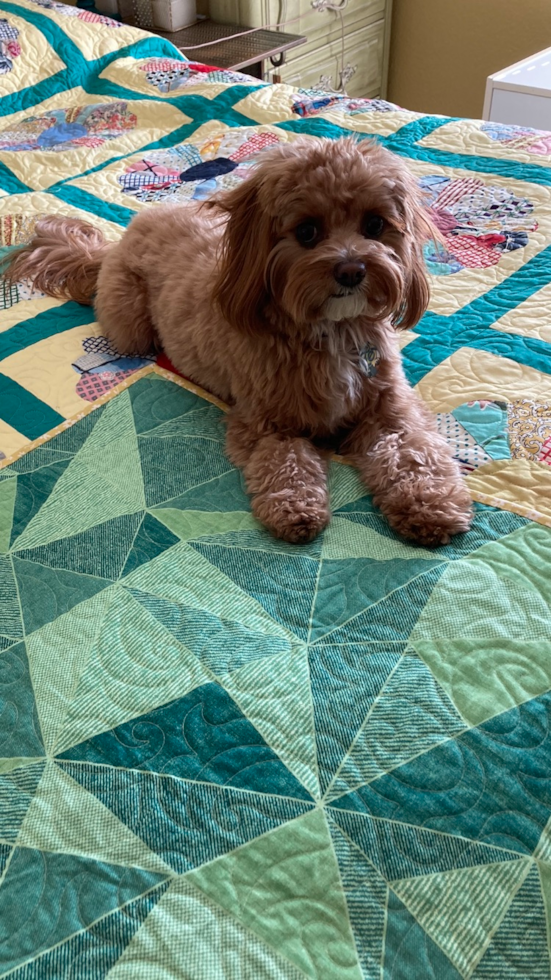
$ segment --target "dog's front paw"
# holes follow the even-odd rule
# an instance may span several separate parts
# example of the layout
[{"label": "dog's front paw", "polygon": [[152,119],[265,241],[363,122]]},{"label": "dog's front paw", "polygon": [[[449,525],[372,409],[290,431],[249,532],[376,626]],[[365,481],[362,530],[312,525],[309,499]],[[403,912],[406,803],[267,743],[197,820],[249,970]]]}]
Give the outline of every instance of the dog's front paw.
[{"label": "dog's front paw", "polygon": [[307,493],[301,494],[296,493],[283,497],[279,495],[258,495],[253,500],[253,512],[257,519],[267,527],[274,536],[290,543],[299,544],[311,542],[326,527],[330,519],[330,513],[326,496],[321,494]]},{"label": "dog's front paw", "polygon": [[377,501],[394,530],[402,536],[427,547],[448,544],[452,536],[467,532],[471,526],[473,515],[471,497],[462,482],[450,487],[436,489],[431,482],[418,480],[394,487],[392,493]]}]

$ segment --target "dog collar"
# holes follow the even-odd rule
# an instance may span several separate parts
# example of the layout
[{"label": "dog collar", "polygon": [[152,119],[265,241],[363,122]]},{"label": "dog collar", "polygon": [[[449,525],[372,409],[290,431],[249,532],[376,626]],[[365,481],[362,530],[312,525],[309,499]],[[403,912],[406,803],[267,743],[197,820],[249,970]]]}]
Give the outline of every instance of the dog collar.
[{"label": "dog collar", "polygon": [[381,358],[379,350],[372,345],[368,344],[359,350],[359,359],[361,371],[368,377],[374,377],[377,373],[378,366]]}]

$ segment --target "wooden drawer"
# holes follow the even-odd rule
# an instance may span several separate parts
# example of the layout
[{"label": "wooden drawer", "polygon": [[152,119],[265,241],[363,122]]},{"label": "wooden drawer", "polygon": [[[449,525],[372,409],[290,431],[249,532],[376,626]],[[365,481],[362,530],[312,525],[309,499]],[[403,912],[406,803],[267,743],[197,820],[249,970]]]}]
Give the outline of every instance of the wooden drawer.
[{"label": "wooden drawer", "polygon": [[[356,71],[346,86],[347,94],[352,97],[375,97],[380,95],[382,82],[385,21],[381,20],[371,26],[352,33],[345,38],[345,52],[344,63],[356,67]],[[279,71],[282,81],[300,88],[319,88],[321,76],[330,76],[334,87],[339,86],[341,65],[341,37],[304,56],[300,54],[300,48],[295,52],[289,52],[287,62]]]}]

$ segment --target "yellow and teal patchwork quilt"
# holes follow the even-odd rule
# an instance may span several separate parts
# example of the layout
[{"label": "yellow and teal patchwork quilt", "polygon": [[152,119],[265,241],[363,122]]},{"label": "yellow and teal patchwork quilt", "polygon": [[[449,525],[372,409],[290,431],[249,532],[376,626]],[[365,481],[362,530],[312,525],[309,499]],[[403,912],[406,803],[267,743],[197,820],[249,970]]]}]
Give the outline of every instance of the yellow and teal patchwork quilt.
[{"label": "yellow and teal patchwork quilt", "polygon": [[331,463],[332,524],[318,540],[301,548],[278,542],[254,521],[241,477],[224,456],[223,405],[150,358],[122,357],[110,347],[90,309],[40,295],[27,281],[0,288],[0,978],[33,980],[551,980],[551,135],[516,127],[414,114],[385,102],[269,85],[241,74],[185,61],[169,43],[86,10],[49,0],[4,0],[0,15],[0,256],[27,240],[39,215],[51,212],[86,217],[116,240],[134,213],[162,201],[201,199],[244,178],[264,147],[302,135],[374,137],[405,158],[422,186],[443,243],[425,249],[433,294],[428,314],[402,341],[405,368],[452,445],[476,501],[473,529],[434,551],[402,542],[387,526],[351,467]]}]

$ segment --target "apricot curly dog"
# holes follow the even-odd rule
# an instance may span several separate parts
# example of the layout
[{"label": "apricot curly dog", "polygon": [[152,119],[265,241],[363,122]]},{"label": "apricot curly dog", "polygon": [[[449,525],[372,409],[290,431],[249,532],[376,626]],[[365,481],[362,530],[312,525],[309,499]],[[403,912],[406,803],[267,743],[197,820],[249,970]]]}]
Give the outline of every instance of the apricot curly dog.
[{"label": "apricot curly dog", "polygon": [[255,516],[277,536],[292,543],[312,540],[330,519],[326,474],[331,442],[353,462],[391,526],[402,535],[427,545],[447,542],[453,534],[468,531],[472,516],[470,499],[456,463],[430,415],[404,377],[396,331],[414,326],[427,308],[429,292],[422,256],[423,242],[435,234],[425,214],[416,183],[400,159],[372,141],[303,139],[265,152],[250,177],[234,189],[203,204],[166,205],[138,213],[118,244],[107,244],[95,228],[77,219],[46,217],[38,223],[34,239],[14,259],[9,272],[10,279],[31,278],[45,293],[94,304],[102,329],[120,352],[146,352],[157,343],[180,372],[231,404],[227,426],[227,453],[244,470]]}]

